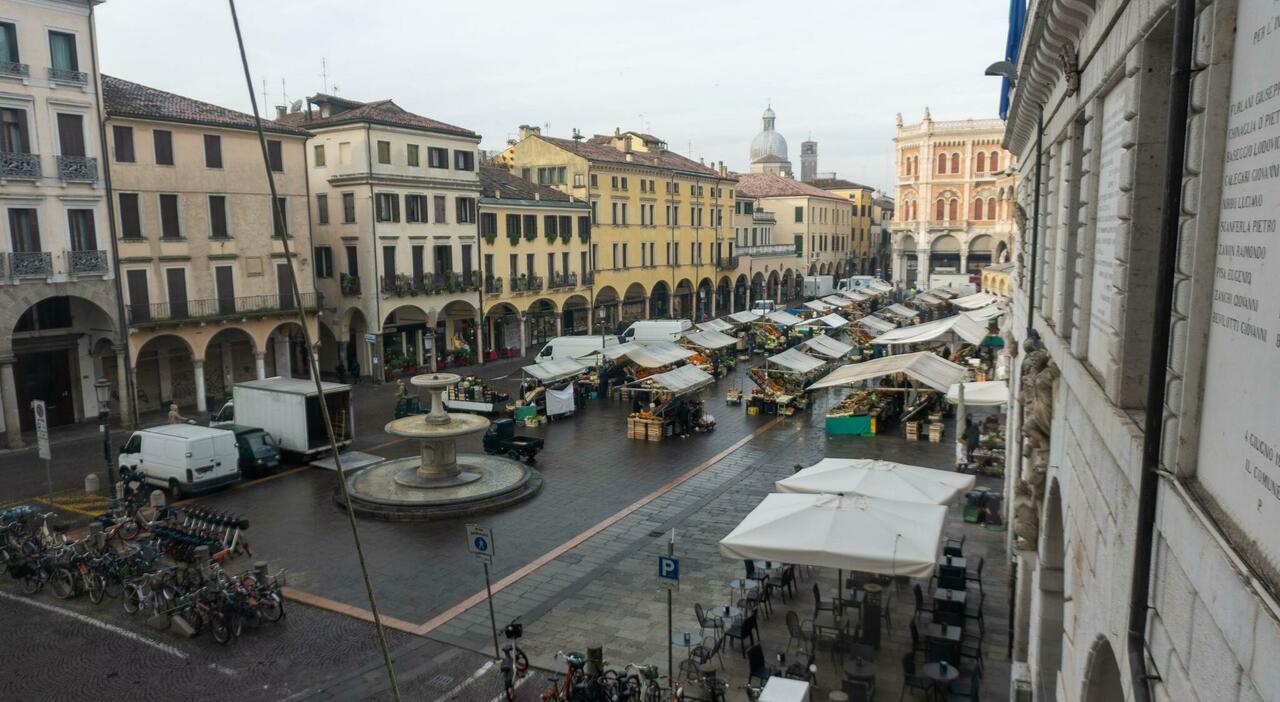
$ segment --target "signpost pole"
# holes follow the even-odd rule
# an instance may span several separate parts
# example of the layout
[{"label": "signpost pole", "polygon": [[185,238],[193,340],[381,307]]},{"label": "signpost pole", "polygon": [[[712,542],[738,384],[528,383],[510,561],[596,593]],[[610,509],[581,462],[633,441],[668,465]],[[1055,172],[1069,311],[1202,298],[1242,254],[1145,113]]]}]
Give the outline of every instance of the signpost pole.
[{"label": "signpost pole", "polygon": [[487,596],[492,629],[495,654],[495,660],[501,660],[501,654],[499,648],[498,634],[496,624],[496,619],[490,582],[489,565],[486,560],[483,565],[484,569]]},{"label": "signpost pole", "polygon": [[489,528],[469,523],[466,527],[468,546],[468,550],[482,562],[483,566],[495,655],[495,660],[501,659],[491,585],[489,566],[492,561],[495,549],[492,532]]},{"label": "signpost pole", "polygon": [[[667,589],[667,632],[668,656],[668,670],[669,678],[674,681],[673,648],[674,644],[673,637],[673,594],[671,589]],[[668,543],[667,554],[668,557],[673,557],[674,553],[674,529],[673,529]],[[676,685],[672,682],[672,687]]]}]

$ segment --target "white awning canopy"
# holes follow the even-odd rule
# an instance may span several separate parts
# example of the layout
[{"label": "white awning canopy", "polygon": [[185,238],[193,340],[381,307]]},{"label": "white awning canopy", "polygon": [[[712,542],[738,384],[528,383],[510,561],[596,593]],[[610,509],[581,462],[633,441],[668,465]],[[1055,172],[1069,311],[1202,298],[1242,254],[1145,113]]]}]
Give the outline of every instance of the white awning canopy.
[{"label": "white awning canopy", "polygon": [[748,311],[735,312],[727,316],[728,318],[737,324],[748,324],[757,320],[762,315],[748,310]]},{"label": "white awning canopy", "polygon": [[948,300],[955,297],[959,294],[949,286],[944,286],[929,290],[928,293],[944,300]]},{"label": "white awning canopy", "polygon": [[979,292],[974,294],[956,298],[951,302],[959,307],[969,310],[975,310],[997,302],[1002,301],[1001,297],[985,292]]},{"label": "white awning canopy", "polygon": [[700,389],[714,382],[713,377],[695,365],[687,365],[662,373],[653,375],[630,384],[634,385],[651,381],[676,394],[686,394]]},{"label": "white awning canopy", "polygon": [[882,280],[875,279],[870,281],[867,287],[878,292],[889,292],[894,289],[892,285]]},{"label": "white awning canopy", "polygon": [[924,343],[940,339],[949,342],[959,340],[978,345],[986,335],[985,329],[977,320],[962,314],[907,327],[895,329],[884,333],[874,339],[871,343],[883,345]]},{"label": "white awning canopy", "polygon": [[823,366],[827,363],[793,348],[765,359],[767,363],[801,373],[810,372]]},{"label": "white awning canopy", "polygon": [[722,333],[717,331],[698,331],[686,333],[684,337],[685,341],[695,346],[710,350],[716,350],[736,345],[738,340],[734,337]]},{"label": "white awning canopy", "polygon": [[834,329],[838,329],[842,328],[848,324],[848,320],[837,314],[832,313],[823,316],[808,320],[802,323],[802,326],[815,325],[821,325],[828,328]]},{"label": "white awning canopy", "polygon": [[820,300],[810,300],[803,303],[805,307],[820,312],[825,312],[832,309],[833,305],[827,303]]},{"label": "white awning canopy", "polygon": [[560,359],[536,363],[523,369],[525,373],[543,383],[551,383],[578,375],[587,370],[589,366],[572,359]]},{"label": "white awning canopy", "polygon": [[851,305],[856,301],[842,293],[838,294],[834,294],[821,298],[821,301],[825,302],[835,307],[846,307]]},{"label": "white awning canopy", "polygon": [[944,298],[933,295],[929,293],[918,293],[914,298],[914,300],[925,304],[934,305],[941,304],[944,302]]},{"label": "white awning canopy", "polygon": [[895,576],[928,577],[935,570],[946,508],[942,506],[856,496],[818,495],[774,493],[768,495],[730,534],[720,541],[720,553],[728,557],[844,569]]},{"label": "white awning canopy", "polygon": [[854,347],[827,336],[819,335],[803,342],[801,346],[808,348],[817,353],[824,356],[835,359],[842,358],[852,351]]},{"label": "white awning canopy", "polygon": [[657,368],[669,365],[694,355],[693,351],[670,342],[641,343],[633,342],[607,348],[604,353],[609,358],[616,359],[624,357],[638,365],[648,368]]},{"label": "white awning canopy", "polygon": [[894,315],[910,319],[919,316],[919,312],[902,304],[896,303],[883,308],[879,311],[887,312]]},{"label": "white awning canopy", "polygon": [[875,459],[825,458],[819,462],[775,483],[775,490],[784,493],[824,494],[844,494],[855,493],[871,497],[918,503],[944,505],[952,503],[972,489],[976,481],[973,475]]},{"label": "white awning canopy", "polygon": [[1003,303],[997,302],[979,309],[962,313],[976,320],[984,322],[1003,315],[1005,311]]},{"label": "white awning canopy", "polygon": [[875,333],[881,333],[889,331],[896,328],[894,324],[879,317],[872,315],[868,315],[856,321],[855,324]]},{"label": "white awning canopy", "polygon": [[[984,381],[982,382],[969,382],[964,384],[964,401],[967,406],[999,406],[1009,404],[1009,392],[1008,385],[1003,381]],[[949,386],[947,393],[947,401],[952,404],[959,404],[959,384]]]},{"label": "white awning canopy", "polygon": [[735,325],[720,319],[713,319],[696,325],[702,330],[707,331],[726,332],[734,329]]},{"label": "white awning canopy", "polygon": [[844,297],[856,302],[863,302],[870,299],[874,295],[879,294],[879,291],[863,291],[850,289],[837,292],[836,295]]},{"label": "white awning canopy", "polygon": [[788,312],[780,310],[775,310],[767,314],[764,319],[759,321],[766,321],[784,327],[789,327],[794,326],[804,321],[799,317]]},{"label": "white awning canopy", "polygon": [[844,365],[809,386],[808,390],[849,385],[853,383],[896,373],[904,373],[922,383],[940,391],[945,391],[952,385],[961,381],[966,375],[966,369],[931,352],[924,351],[884,357],[863,362]]}]

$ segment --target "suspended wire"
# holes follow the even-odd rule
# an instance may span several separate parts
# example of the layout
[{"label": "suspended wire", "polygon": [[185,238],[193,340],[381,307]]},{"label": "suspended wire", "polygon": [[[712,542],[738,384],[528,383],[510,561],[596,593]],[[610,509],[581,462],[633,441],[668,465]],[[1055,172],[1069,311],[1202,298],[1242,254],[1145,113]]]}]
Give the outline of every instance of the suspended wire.
[{"label": "suspended wire", "polygon": [[305,309],[298,285],[293,255],[290,249],[287,219],[279,209],[279,200],[268,153],[268,148],[255,94],[236,8],[235,0],[228,0],[243,70],[271,196],[272,212],[280,228],[283,251],[290,273],[289,287],[297,306],[298,319],[302,330],[311,377],[315,384],[324,425],[335,465],[343,503],[351,531],[379,645],[387,672],[392,694],[397,702],[401,699],[384,627],[379,613],[356,519],[351,509],[345,475],[320,377],[317,356],[313,351],[310,333],[308,329]]}]

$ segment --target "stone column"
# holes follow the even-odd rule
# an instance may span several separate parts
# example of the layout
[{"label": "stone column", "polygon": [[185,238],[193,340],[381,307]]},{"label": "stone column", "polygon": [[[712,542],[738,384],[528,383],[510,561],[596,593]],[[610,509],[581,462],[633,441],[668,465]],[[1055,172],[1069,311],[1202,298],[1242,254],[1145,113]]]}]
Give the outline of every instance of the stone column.
[{"label": "stone column", "polygon": [[962,249],[960,256],[960,273],[964,274],[968,273],[967,265],[967,261],[968,255],[966,251]]},{"label": "stone column", "polygon": [[266,378],[265,359],[265,351],[255,351],[254,354],[257,379],[262,380]]},{"label": "stone column", "polygon": [[736,285],[732,285],[729,289],[729,301],[728,312],[733,313],[736,309]]},{"label": "stone column", "polygon": [[17,357],[10,355],[0,357],[0,393],[3,397],[3,410],[6,433],[6,443],[9,449],[22,448],[20,411],[18,404],[13,367]]},{"label": "stone column", "polygon": [[921,291],[928,289],[928,281],[930,266],[930,250],[927,248],[917,248],[917,276],[916,289]]},{"label": "stone column", "polygon": [[526,318],[523,316],[519,316],[518,321],[519,319],[519,355],[523,356],[527,349],[527,339]]},{"label": "stone column", "polygon": [[128,391],[128,373],[126,361],[127,346],[123,345],[113,345],[116,359],[117,391],[119,398],[118,409],[122,425],[127,425],[132,417],[131,407],[132,399]]},{"label": "stone column", "polygon": [[476,364],[483,365],[485,361],[484,332],[484,320],[479,311],[477,311],[474,324],[475,342]]},{"label": "stone column", "polygon": [[274,349],[277,375],[287,378],[292,376],[292,370],[290,342],[287,336],[278,336],[275,340]]},{"label": "stone column", "polygon": [[593,335],[594,333],[595,317],[597,313],[597,308],[588,307],[586,311],[587,313],[586,317],[587,323],[586,332],[588,336]]},{"label": "stone column", "polygon": [[202,358],[198,360],[193,360],[193,367],[196,397],[195,399],[197,412],[207,412],[206,397],[206,388],[204,370],[204,362]]}]

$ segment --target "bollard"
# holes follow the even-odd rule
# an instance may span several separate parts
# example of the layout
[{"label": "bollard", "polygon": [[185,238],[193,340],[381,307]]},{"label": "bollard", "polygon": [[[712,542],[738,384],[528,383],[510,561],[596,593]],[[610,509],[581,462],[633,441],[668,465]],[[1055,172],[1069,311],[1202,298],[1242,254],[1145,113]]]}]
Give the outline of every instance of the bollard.
[{"label": "bollard", "polygon": [[255,580],[260,584],[265,585],[268,581],[268,563],[265,561],[255,561],[253,565],[253,572]]},{"label": "bollard", "polygon": [[92,473],[85,476],[84,487],[86,494],[96,494],[100,489],[100,478],[96,473]]},{"label": "bollard", "polygon": [[106,546],[106,541],[102,523],[96,521],[89,523],[88,530],[88,535],[91,541],[92,549],[97,552],[102,552]]},{"label": "bollard", "polygon": [[161,490],[152,490],[149,496],[149,503],[152,508],[159,508],[165,506],[167,502],[165,495]]}]

